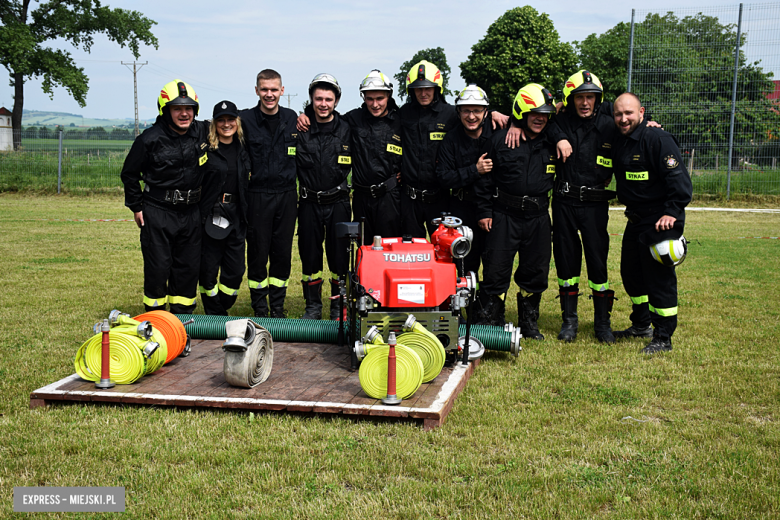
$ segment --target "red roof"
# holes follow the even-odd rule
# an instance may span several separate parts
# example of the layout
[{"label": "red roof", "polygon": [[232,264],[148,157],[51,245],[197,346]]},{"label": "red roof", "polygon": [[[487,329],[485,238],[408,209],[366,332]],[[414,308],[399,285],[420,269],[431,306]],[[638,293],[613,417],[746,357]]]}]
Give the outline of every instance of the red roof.
[{"label": "red roof", "polygon": [[12,112],[11,112],[7,109],[4,107],[0,107],[0,115],[7,116],[12,116]]},{"label": "red roof", "polygon": [[780,80],[775,80],[773,81],[774,85],[774,90],[772,93],[768,94],[767,98],[771,100],[776,100],[780,99]]}]

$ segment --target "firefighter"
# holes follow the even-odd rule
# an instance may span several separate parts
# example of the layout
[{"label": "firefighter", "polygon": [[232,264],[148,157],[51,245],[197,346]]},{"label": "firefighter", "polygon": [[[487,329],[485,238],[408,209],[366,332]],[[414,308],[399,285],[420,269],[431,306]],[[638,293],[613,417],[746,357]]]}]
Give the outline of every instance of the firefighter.
[{"label": "firefighter", "polygon": [[[346,274],[348,261],[346,249],[336,238],[335,227],[337,223],[350,221],[351,214],[347,178],[351,168],[351,134],[349,126],[335,110],[341,95],[341,89],[335,77],[329,74],[317,74],[308,87],[310,104],[307,109],[312,129],[299,135],[296,158],[300,188],[298,242],[303,274],[302,281],[304,298],[306,305],[303,319],[320,319],[322,314],[321,292],[323,283],[322,272],[323,239],[331,275],[331,296],[339,295],[339,278]],[[330,320],[339,319],[338,299],[331,299]]]},{"label": "firefighter", "polygon": [[[365,217],[364,244],[370,244],[373,236],[394,237],[401,236],[400,189],[398,182],[402,157],[400,121],[397,104],[393,98],[393,85],[389,77],[375,69],[370,72],[360,84],[360,93],[364,100],[362,106],[346,113],[343,118],[350,127],[352,138],[352,187],[354,191],[352,200],[353,220],[359,222]],[[298,117],[298,129],[302,132],[309,131],[310,118],[304,113]]]},{"label": "firefighter", "polygon": [[251,302],[255,316],[268,317],[270,304],[270,317],[281,318],[286,316],[284,305],[291,269],[292,244],[297,213],[297,188],[295,159],[297,132],[295,127],[296,115],[293,110],[278,106],[284,90],[280,74],[273,69],[265,69],[257,75],[255,90],[260,99],[256,107],[240,111],[246,147],[251,160],[251,172],[248,193],[247,265]]},{"label": "firefighter", "polygon": [[605,189],[612,179],[612,144],[616,131],[612,115],[612,104],[603,100],[603,88],[597,76],[585,70],[580,70],[567,79],[563,91],[565,110],[551,121],[550,134],[565,141],[573,149],[557,173],[552,204],[553,234],[553,250],[558,281],[560,303],[563,323],[557,339],[570,342],[576,338],[578,327],[577,309],[583,249],[588,273],[588,285],[592,291],[595,336],[601,342],[614,343],[615,338],[611,329],[610,315],[615,293],[609,287],[607,264],[609,237],[607,228],[610,199],[616,196],[614,191]]},{"label": "firefighter", "polygon": [[204,226],[199,284],[201,299],[206,314],[225,315],[235,302],[245,269],[245,249],[247,213],[247,190],[250,168],[250,159],[244,148],[244,138],[237,107],[234,103],[224,100],[214,106],[208,137],[209,143],[209,157],[201,202],[201,213]]},{"label": "firefighter", "polygon": [[493,162],[491,172],[479,179],[475,185],[479,225],[487,234],[483,263],[484,278],[478,299],[477,323],[504,326],[504,295],[509,288],[514,258],[519,253],[519,265],[513,277],[520,290],[517,296],[518,319],[523,337],[541,340],[545,338],[539,331],[537,323],[542,292],[547,288],[551,252],[550,219],[548,211],[548,193],[552,189],[557,160],[556,151],[546,132],[549,118],[556,112],[552,94],[539,84],[528,84],[518,91],[514,102],[512,124],[522,128],[527,138],[512,150],[505,142],[506,130],[496,132],[489,143],[488,156]]},{"label": "firefighter", "polygon": [[630,92],[618,97],[614,104],[614,119],[619,135],[614,145],[613,163],[619,201],[626,206],[625,213],[628,219],[623,237],[621,256],[621,275],[624,286],[632,302],[631,325],[627,330],[615,332],[616,337],[646,337],[652,328],[652,339],[641,352],[649,354],[673,349],[671,339],[677,325],[677,280],[674,266],[667,266],[653,259],[650,247],[662,241],[679,239],[684,234],[685,208],[692,199],[692,184],[674,137],[661,129],[648,126],[639,98]]},{"label": "firefighter", "polygon": [[479,227],[475,203],[476,199],[473,184],[483,175],[490,172],[492,168],[492,160],[487,157],[487,144],[493,134],[491,126],[491,115],[488,110],[489,100],[484,90],[475,85],[469,85],[456,96],[455,105],[461,124],[445,136],[438,150],[436,172],[438,184],[452,188],[449,211],[473,231],[471,251],[458,265],[459,275],[472,271],[478,274],[486,232]]},{"label": "firefighter", "polygon": [[199,104],[197,95],[192,87],[177,78],[163,86],[158,97],[158,116],[153,126],[136,138],[125,160],[121,173],[125,194],[125,205],[134,213],[134,219],[140,230],[141,249],[144,262],[144,304],[146,310],[165,310],[167,302],[171,312],[178,314],[190,314],[195,310],[201,247],[201,223],[199,205],[204,167],[208,160],[207,124],[194,119],[198,114]]}]

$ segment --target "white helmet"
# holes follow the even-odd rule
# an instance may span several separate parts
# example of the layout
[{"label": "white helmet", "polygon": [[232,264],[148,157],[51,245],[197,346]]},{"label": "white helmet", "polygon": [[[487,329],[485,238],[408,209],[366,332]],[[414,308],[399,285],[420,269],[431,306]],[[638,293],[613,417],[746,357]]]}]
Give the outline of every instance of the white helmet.
[{"label": "white helmet", "polygon": [[682,236],[675,240],[665,240],[650,246],[650,250],[651,254],[656,261],[667,266],[676,266],[682,263],[686,257],[687,253],[687,240]]},{"label": "white helmet", "polygon": [[360,88],[361,95],[367,91],[385,91],[390,92],[389,96],[392,96],[393,89],[393,85],[389,78],[376,68],[367,75],[361,83]]},{"label": "white helmet", "polygon": [[311,82],[309,86],[309,92],[310,100],[314,90],[318,84],[326,84],[335,87],[336,91],[336,102],[338,102],[341,96],[341,89],[336,79],[333,75],[325,73],[320,73],[315,76]]},{"label": "white helmet", "polygon": [[471,84],[459,92],[455,100],[455,106],[468,105],[488,106],[489,102],[488,97],[484,90],[476,85]]}]

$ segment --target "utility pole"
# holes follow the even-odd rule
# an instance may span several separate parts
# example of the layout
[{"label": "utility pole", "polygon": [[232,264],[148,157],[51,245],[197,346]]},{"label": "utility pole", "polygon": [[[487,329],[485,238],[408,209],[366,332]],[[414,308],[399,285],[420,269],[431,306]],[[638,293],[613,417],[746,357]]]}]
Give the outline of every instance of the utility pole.
[{"label": "utility pole", "polygon": [[287,97],[288,99],[288,108],[290,108],[290,103],[291,99],[289,98],[294,97],[295,97],[298,95],[296,94],[284,94],[283,97]]},{"label": "utility pole", "polygon": [[[134,79],[134,96],[135,118],[135,130],[134,137],[137,137],[139,134],[139,121],[138,112],[137,89],[137,72],[143,66],[148,64],[148,62],[138,63],[134,61],[132,64],[133,68],[132,68]],[[130,63],[120,62],[124,65],[129,67]]]}]

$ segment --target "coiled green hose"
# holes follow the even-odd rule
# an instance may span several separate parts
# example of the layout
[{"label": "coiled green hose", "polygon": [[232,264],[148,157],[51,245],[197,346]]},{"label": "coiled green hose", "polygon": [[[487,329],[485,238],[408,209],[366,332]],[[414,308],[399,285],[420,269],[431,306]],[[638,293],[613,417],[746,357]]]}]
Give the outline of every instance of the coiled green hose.
[{"label": "coiled green hose", "polygon": [[[193,323],[186,325],[185,329],[192,339],[205,339],[222,340],[226,339],[225,324],[228,320],[243,319],[250,319],[270,332],[275,341],[290,342],[337,343],[339,322],[326,320],[311,320],[268,318],[245,318],[229,316],[197,315],[175,315],[183,322],[194,319]],[[471,325],[471,336],[481,341],[487,350],[516,353],[513,350],[515,339],[515,333],[507,331],[500,327],[483,325]],[[459,336],[465,336],[466,325],[459,325]]]},{"label": "coiled green hose", "polygon": [[[387,397],[387,380],[389,349],[389,345],[381,343],[366,345],[367,354],[360,364],[359,373],[359,380],[362,388],[367,395],[375,399],[381,399]],[[407,346],[396,344],[396,395],[402,399],[408,399],[419,389],[423,381],[423,363],[417,353]]]}]

